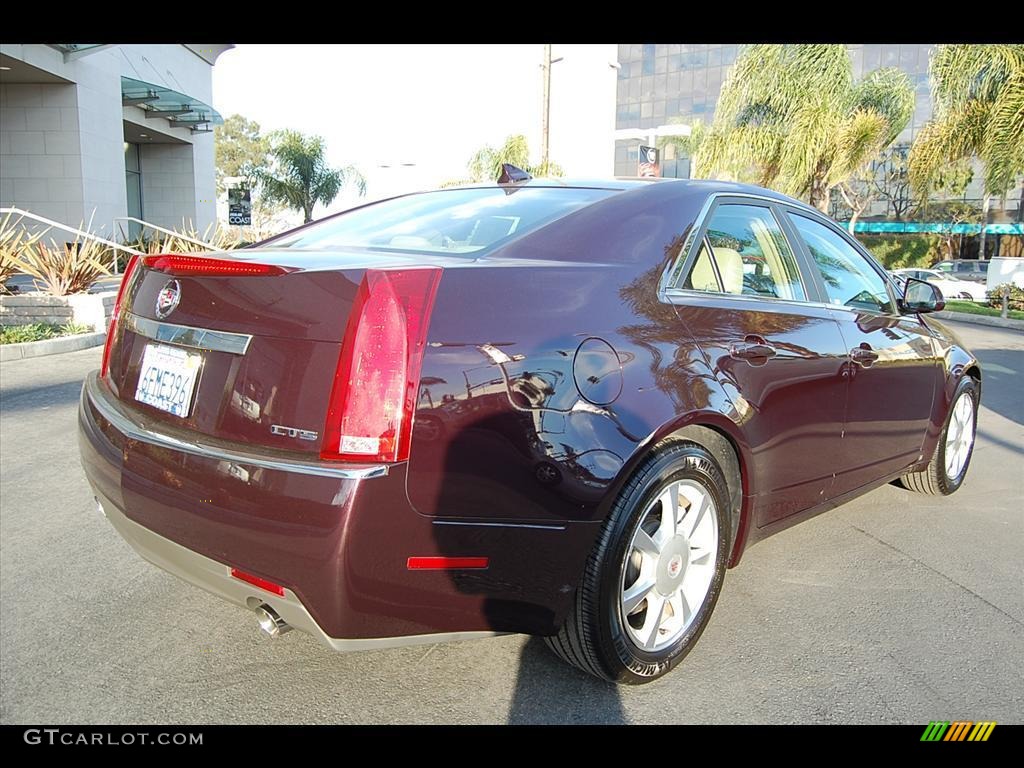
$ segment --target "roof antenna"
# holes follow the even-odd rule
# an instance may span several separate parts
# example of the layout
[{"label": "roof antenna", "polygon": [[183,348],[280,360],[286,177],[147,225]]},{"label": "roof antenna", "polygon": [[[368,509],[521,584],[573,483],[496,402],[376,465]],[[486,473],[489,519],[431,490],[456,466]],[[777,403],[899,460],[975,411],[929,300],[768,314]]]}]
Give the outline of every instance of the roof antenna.
[{"label": "roof antenna", "polygon": [[511,164],[502,163],[502,171],[497,181],[498,184],[506,184],[527,181],[533,178],[529,173]]}]

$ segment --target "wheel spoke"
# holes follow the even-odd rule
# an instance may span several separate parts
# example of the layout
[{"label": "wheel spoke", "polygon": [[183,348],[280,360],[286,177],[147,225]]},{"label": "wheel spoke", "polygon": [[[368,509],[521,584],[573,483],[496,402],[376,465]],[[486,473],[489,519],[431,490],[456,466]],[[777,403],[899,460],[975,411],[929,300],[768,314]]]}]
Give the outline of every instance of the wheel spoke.
[{"label": "wheel spoke", "polygon": [[[710,505],[710,500],[708,494],[702,494],[699,503],[691,504],[683,520],[691,519],[688,524],[689,528],[687,535],[691,539],[702,521]],[[694,507],[697,507],[696,512],[694,512]]]},{"label": "wheel spoke", "polygon": [[628,616],[634,613],[655,586],[655,580],[653,575],[647,576],[642,574],[633,585],[626,590],[623,595],[622,604],[624,615]]},{"label": "wheel spoke", "polygon": [[633,547],[639,551],[646,557],[656,559],[660,556],[661,550],[657,543],[641,527],[634,536]]},{"label": "wheel spoke", "polygon": [[656,539],[662,546],[672,537],[676,534],[678,514],[678,485],[674,484],[666,488],[659,498],[661,506],[661,521],[656,534]]},{"label": "wheel spoke", "polygon": [[957,431],[962,430],[963,424],[963,417],[960,411],[959,405],[958,403],[958,407],[953,411],[951,424],[950,426],[955,428]]},{"label": "wheel spoke", "polygon": [[682,626],[688,625],[692,616],[692,610],[682,590],[678,590],[670,599],[670,604],[676,617],[678,617]]},{"label": "wheel spoke", "polygon": [[691,546],[690,560],[690,564],[697,565],[703,565],[707,564],[712,554],[712,552],[701,547]]},{"label": "wheel spoke", "polygon": [[665,607],[667,599],[656,592],[651,592],[647,605],[647,613],[643,626],[640,631],[640,638],[644,648],[650,650],[656,646],[658,639],[658,631],[662,623]]}]

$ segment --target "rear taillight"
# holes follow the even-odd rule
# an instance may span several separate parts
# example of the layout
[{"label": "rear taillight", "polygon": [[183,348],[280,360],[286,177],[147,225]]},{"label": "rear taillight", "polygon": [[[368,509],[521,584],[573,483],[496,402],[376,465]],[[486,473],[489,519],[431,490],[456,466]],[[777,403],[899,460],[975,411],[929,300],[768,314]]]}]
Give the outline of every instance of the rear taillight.
[{"label": "rear taillight", "polygon": [[441,272],[439,268],[401,270],[366,270],[346,328],[330,400],[321,453],[321,458],[333,460],[396,462],[408,459],[412,421],[429,318]]},{"label": "rear taillight", "polygon": [[132,276],[139,262],[139,256],[133,255],[127,262],[113,308],[105,342],[101,365],[101,377],[105,378],[108,374],[110,352],[115,335],[125,293],[127,289]]},{"label": "rear taillight", "polygon": [[281,275],[296,271],[295,268],[257,263],[239,260],[170,254],[145,256],[143,262],[147,268],[177,276],[270,276]]}]

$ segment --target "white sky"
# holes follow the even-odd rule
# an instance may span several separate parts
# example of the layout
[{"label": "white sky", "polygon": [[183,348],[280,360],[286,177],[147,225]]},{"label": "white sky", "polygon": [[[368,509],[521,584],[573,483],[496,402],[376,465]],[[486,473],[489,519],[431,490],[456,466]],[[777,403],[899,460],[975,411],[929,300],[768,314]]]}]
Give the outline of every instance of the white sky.
[{"label": "white sky", "polygon": [[[465,177],[468,158],[484,144],[500,145],[509,134],[525,134],[535,161],[539,159],[542,88],[541,67],[543,45],[531,45],[240,45],[220,56],[213,71],[214,106],[224,117],[238,113],[259,123],[262,131],[289,128],[324,137],[332,166],[355,165],[368,180],[367,200],[436,185],[446,180]],[[615,60],[616,45],[555,45],[552,55],[565,57],[552,68],[551,157],[571,176],[611,176],[613,172],[613,141],[616,71],[607,65]],[[357,198],[347,193],[315,216],[349,207]],[[400,167],[399,163],[414,163],[415,167]]]}]

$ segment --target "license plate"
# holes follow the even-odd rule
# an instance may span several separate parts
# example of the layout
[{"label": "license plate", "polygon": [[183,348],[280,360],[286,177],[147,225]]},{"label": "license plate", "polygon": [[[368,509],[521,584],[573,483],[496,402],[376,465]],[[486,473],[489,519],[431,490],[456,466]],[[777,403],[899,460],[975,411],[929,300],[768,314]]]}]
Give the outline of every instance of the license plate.
[{"label": "license plate", "polygon": [[189,415],[196,382],[202,362],[202,355],[174,347],[148,343],[143,355],[140,376],[135,396],[136,400],[183,418]]}]

